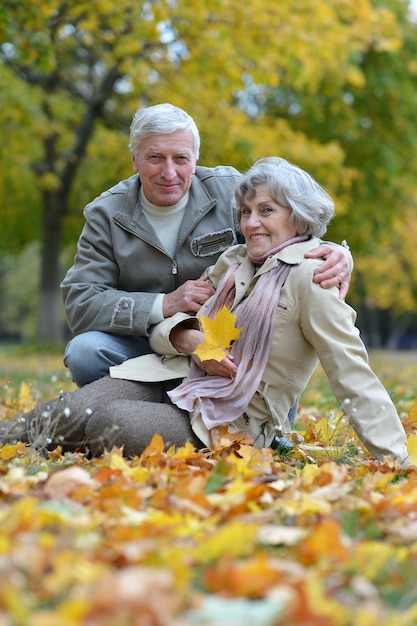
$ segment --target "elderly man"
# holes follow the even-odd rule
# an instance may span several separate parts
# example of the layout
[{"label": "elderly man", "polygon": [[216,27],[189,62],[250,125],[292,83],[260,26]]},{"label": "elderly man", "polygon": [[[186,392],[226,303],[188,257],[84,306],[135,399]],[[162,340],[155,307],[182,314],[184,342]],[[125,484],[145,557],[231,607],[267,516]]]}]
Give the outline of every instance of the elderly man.
[{"label": "elderly man", "polygon": [[[79,240],[75,261],[61,284],[69,328],[75,336],[67,345],[64,360],[78,386],[82,386],[108,374],[109,368],[130,358],[152,352],[148,341],[149,327],[178,312],[196,312],[214,292],[210,283],[199,278],[205,269],[214,263],[222,252],[240,240],[232,208],[233,192],[241,175],[235,168],[224,166],[210,168],[198,166],[200,138],[195,122],[186,112],[170,104],[161,104],[137,110],[130,128],[130,149],[134,176],[115,185],[85,207],[85,224]],[[323,257],[327,259],[313,278],[325,288],[340,284],[340,297],[344,299],[349,285],[351,266],[351,254],[341,246],[322,244],[308,254],[312,257]]]}]

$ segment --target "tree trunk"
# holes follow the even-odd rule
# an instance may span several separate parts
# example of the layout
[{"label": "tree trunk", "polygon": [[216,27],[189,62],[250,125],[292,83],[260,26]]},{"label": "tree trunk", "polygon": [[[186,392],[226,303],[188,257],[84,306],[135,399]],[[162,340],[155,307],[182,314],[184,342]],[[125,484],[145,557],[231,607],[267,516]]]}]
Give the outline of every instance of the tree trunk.
[{"label": "tree trunk", "polygon": [[[58,188],[52,190],[46,188],[43,192],[43,230],[42,234],[39,329],[40,341],[59,342],[63,340],[63,327],[60,314],[60,286],[59,265],[61,238],[63,227],[63,219],[67,212],[68,200],[73,181],[80,164],[86,153],[87,146],[93,134],[95,122],[102,115],[103,107],[113,91],[114,84],[120,77],[117,61],[103,76],[98,88],[88,101],[83,115],[75,131],[75,139],[71,153],[67,154],[64,166],[58,174],[57,161],[63,156],[58,154],[57,145],[59,137],[57,133],[52,132],[44,141],[44,161],[33,168],[41,175],[47,172],[54,174],[59,182]],[[45,84],[46,96],[43,105],[44,113],[54,127],[54,118],[48,97],[53,94],[57,84],[53,81]]]},{"label": "tree trunk", "polygon": [[397,317],[391,317],[391,322],[390,326],[389,333],[386,343],[386,348],[392,350],[398,348],[400,338],[405,334],[411,325],[412,317],[411,313],[406,313],[401,316]]},{"label": "tree trunk", "polygon": [[42,246],[41,253],[40,297],[39,310],[39,337],[41,341],[56,343],[63,341],[63,325],[61,320],[60,297],[60,285],[59,264],[62,224],[64,204],[59,194],[55,192],[45,191],[43,195],[44,205]]}]

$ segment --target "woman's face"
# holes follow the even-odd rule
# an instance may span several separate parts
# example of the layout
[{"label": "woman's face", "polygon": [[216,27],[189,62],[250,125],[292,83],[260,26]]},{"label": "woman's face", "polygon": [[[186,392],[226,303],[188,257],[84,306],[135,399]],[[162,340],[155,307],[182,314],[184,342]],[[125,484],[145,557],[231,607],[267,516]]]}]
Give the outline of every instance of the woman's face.
[{"label": "woman's face", "polygon": [[261,185],[256,188],[256,195],[250,199],[246,199],[244,203],[240,208],[240,225],[248,250],[252,256],[263,256],[265,253],[297,235],[296,226],[290,226],[289,221],[291,213],[291,208],[281,206],[274,201],[266,185]]}]

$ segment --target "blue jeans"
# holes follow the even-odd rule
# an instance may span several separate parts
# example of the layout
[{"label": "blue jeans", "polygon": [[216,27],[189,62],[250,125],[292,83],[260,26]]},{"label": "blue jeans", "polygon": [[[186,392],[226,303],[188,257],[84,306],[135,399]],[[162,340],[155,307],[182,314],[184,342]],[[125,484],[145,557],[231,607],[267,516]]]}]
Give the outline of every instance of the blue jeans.
[{"label": "blue jeans", "polygon": [[89,331],[74,337],[66,346],[64,357],[64,363],[69,369],[76,384],[80,387],[109,374],[109,367],[117,365],[129,359],[152,352],[147,338],[140,336],[128,336],[116,335],[100,331]]}]

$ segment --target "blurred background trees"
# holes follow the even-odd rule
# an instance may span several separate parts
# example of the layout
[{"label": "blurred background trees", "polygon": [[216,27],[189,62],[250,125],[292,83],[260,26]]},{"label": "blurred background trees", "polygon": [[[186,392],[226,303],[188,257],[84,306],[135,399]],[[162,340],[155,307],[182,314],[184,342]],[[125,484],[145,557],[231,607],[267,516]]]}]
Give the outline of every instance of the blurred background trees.
[{"label": "blurred background trees", "polygon": [[134,111],[139,106],[169,101],[186,109],[195,119],[202,135],[201,165],[231,164],[243,171],[258,157],[279,154],[308,170],[330,191],[337,201],[337,217],[329,227],[328,238],[337,241],[347,238],[356,261],[349,300],[359,311],[359,325],[369,346],[393,346],[413,328],[416,319],[417,257],[414,232],[417,236],[417,127],[415,116],[417,93],[417,23],[409,0],[245,0],[117,0],[55,0],[18,2],[4,0],[0,8],[0,122],[3,140],[0,147],[0,290],[0,326],[2,335],[60,342],[66,330],[58,285],[71,262],[83,222],[82,209],[95,196],[131,173],[127,131]]}]

